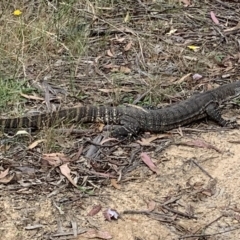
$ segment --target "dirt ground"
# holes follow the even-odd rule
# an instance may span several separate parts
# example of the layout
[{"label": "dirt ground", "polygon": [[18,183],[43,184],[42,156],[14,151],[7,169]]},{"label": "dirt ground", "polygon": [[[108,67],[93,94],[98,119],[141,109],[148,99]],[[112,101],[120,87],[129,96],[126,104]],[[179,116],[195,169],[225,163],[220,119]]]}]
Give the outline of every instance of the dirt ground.
[{"label": "dirt ground", "polygon": [[[97,146],[102,141],[95,138],[103,135],[97,133],[104,127],[97,124],[81,125],[80,127],[60,124],[58,128],[44,129],[40,132],[31,132],[31,136],[21,132],[17,135],[1,134],[0,154],[0,234],[2,239],[114,239],[114,240],[161,240],[161,239],[176,239],[206,240],[225,239],[240,239],[240,129],[220,128],[216,123],[205,120],[158,135],[144,133],[140,137],[115,144],[115,141],[110,139],[104,146]],[[237,81],[240,72],[240,4],[237,1],[113,1],[100,6],[98,1],[71,1],[75,3],[66,11],[66,1],[45,1],[44,4],[26,2],[19,7],[16,3],[8,5],[8,0],[2,7],[2,23],[7,23],[0,26],[2,51],[7,52],[17,50],[10,45],[19,40],[19,46],[25,42],[21,50],[20,66],[14,76],[39,90],[21,96],[28,101],[16,103],[14,99],[7,107],[10,112],[2,111],[1,116],[15,116],[20,113],[16,111],[20,105],[21,109],[46,111],[50,105],[53,110],[60,106],[67,107],[79,104],[119,105],[129,103],[144,106],[164,107],[167,104],[173,104],[185,99],[194,93],[211,89],[229,82]],[[20,25],[27,27],[21,31],[21,42],[13,30],[14,41],[3,40],[3,35],[8,33],[10,24],[15,31],[19,26],[16,19],[7,18],[8,11],[22,7],[23,11]],[[1,55],[0,75],[9,76],[15,66],[15,52]],[[236,118],[240,125],[239,102],[232,103],[224,109],[224,118]],[[51,23],[52,16],[57,13],[58,21],[66,12],[75,20],[69,23],[67,17],[58,24],[65,29],[61,32],[58,28],[55,32]],[[83,35],[75,32],[84,27],[86,22],[90,26]],[[150,159],[150,167],[143,162],[143,155]],[[84,43],[75,39],[86,41],[85,49],[80,53],[80,49]],[[68,26],[74,22],[73,29]],[[57,37],[57,30],[62,33]]]},{"label": "dirt ground", "polygon": [[[77,191],[73,197],[72,187],[67,184],[58,192],[49,197],[44,191],[44,183],[39,185],[43,192],[36,196],[38,186],[29,188],[25,187],[14,188],[1,186],[2,193],[1,200],[1,232],[5,239],[71,239],[75,222],[78,232],[85,232],[77,236],[76,239],[88,239],[98,235],[102,239],[155,239],[238,239],[240,235],[239,215],[240,179],[239,130],[223,130],[219,127],[217,131],[205,133],[184,133],[184,136],[173,135],[173,140],[184,142],[195,139],[204,140],[217,149],[210,149],[178,145],[174,144],[159,154],[150,152],[159,170],[158,174],[153,173],[144,165],[133,172],[127,181],[119,184],[120,190],[108,184],[108,186],[100,188],[96,196],[84,196]],[[115,209],[121,215],[118,220],[106,221],[103,212],[108,208]],[[93,206],[101,204],[102,210],[94,216],[87,216]],[[178,212],[170,213],[160,205],[168,201],[172,202],[169,206]],[[147,211],[150,215],[140,214],[136,212]],[[123,211],[136,211],[123,215]],[[170,222],[166,222],[162,219],[167,220],[169,216]],[[85,237],[86,232],[90,234]]]}]

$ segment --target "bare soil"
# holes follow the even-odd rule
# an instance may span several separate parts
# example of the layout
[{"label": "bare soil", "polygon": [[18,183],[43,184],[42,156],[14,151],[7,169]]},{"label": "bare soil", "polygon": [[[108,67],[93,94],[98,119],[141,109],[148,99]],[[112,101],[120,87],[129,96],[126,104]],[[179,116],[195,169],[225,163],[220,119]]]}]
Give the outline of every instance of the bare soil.
[{"label": "bare soil", "polygon": [[[1,207],[2,211],[1,218],[1,230],[6,239],[47,239],[57,233],[62,233],[63,237],[68,232],[72,232],[72,222],[77,222],[79,231],[91,228],[108,232],[115,239],[179,239],[179,235],[203,235],[205,239],[238,239],[240,234],[239,225],[239,201],[240,193],[239,189],[240,185],[239,130],[224,131],[220,131],[200,134],[187,134],[183,137],[174,137],[188,140],[192,138],[204,139],[222,151],[221,154],[213,149],[192,148],[187,146],[178,146],[174,145],[168,148],[160,154],[155,154],[155,160],[160,171],[159,175],[147,172],[145,165],[132,175],[135,179],[120,184],[121,190],[109,185],[101,188],[96,196],[83,197],[78,193],[72,194],[72,187],[68,185],[61,189],[58,194],[52,197],[40,192],[35,187],[29,188],[9,189],[2,186]],[[190,218],[175,214],[170,214],[173,221],[165,223],[160,216],[137,214],[121,214],[125,210],[144,211],[149,211],[149,203],[156,202],[155,211],[163,215],[169,211],[160,208],[160,204],[169,200],[173,200],[173,204],[170,204],[171,208],[185,213]],[[106,221],[101,212],[92,217],[87,216],[92,207],[101,203],[104,210],[108,208],[116,209],[121,215],[120,220]],[[204,170],[204,171],[190,161],[195,160]],[[24,229],[29,225],[38,229],[28,230]],[[83,235],[78,235],[77,239],[85,239]],[[56,208],[55,203],[61,208],[62,213]],[[199,237],[193,237],[189,239],[202,239]],[[231,141],[238,141],[232,144]],[[36,228],[40,224],[41,228]],[[204,172],[205,170],[211,177]],[[193,211],[192,215],[188,212]]]}]

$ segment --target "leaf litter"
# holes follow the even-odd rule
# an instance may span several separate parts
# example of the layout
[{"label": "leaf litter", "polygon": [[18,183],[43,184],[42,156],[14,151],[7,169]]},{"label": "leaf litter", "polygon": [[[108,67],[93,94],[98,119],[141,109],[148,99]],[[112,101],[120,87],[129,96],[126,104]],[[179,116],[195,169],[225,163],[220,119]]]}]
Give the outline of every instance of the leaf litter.
[{"label": "leaf litter", "polygon": [[[63,58],[62,49],[67,52],[68,46],[56,50],[52,56],[58,56],[52,62],[50,75],[45,69],[36,69],[46,82],[51,81],[51,86],[42,85],[42,95],[22,94],[31,104],[38,104],[39,109],[47,110],[57,109],[62,103],[67,106],[75,105],[80,100],[89,103],[104,103],[112,105],[135,102],[142,104],[156,103],[155,97],[161,95],[167,104],[176,102],[197,91],[205,90],[213,86],[212,79],[216,85],[222,76],[223,83],[239,75],[239,57],[236,53],[239,49],[239,17],[236,13],[238,2],[207,1],[203,2],[185,1],[164,2],[159,5],[154,1],[150,3],[143,1],[131,4],[125,12],[116,12],[116,8],[103,9],[101,18],[95,11],[91,14],[87,11],[82,15],[97,19],[91,25],[88,38],[92,41],[87,57],[73,61],[75,74],[72,83],[77,89],[78,98],[65,95],[68,91],[64,80],[72,77],[68,62]],[[65,138],[73,144],[69,145],[62,142],[60,152],[58,144],[48,149],[43,148],[50,141],[28,139],[18,144],[17,136],[30,135],[25,131],[20,131],[10,140],[11,146],[2,159],[0,180],[5,185],[1,189],[4,194],[10,190],[12,199],[17,198],[36,200],[47,194],[49,198],[68,214],[61,216],[59,221],[64,221],[63,231],[58,233],[49,228],[46,237],[68,236],[109,239],[114,235],[118,239],[118,229],[110,233],[100,229],[114,228],[114,221],[110,221],[111,227],[106,222],[99,228],[92,228],[91,224],[87,224],[82,214],[88,215],[84,207],[78,208],[83,203],[88,205],[92,201],[100,202],[95,206],[106,206],[111,204],[114,199],[120,199],[126,188],[137,206],[130,204],[128,214],[143,214],[160,222],[156,229],[163,226],[165,230],[171,228],[168,233],[180,237],[192,235],[204,238],[203,230],[209,230],[209,236],[213,236],[220,229],[216,226],[210,229],[209,224],[196,218],[197,215],[203,216],[198,209],[201,204],[224,194],[218,191],[218,182],[210,183],[211,176],[204,173],[197,168],[192,168],[191,171],[182,170],[182,163],[188,159],[188,155],[181,156],[182,146],[174,142],[166,148],[162,137],[144,135],[142,139],[137,141],[126,141],[110,146],[108,142],[114,140],[100,136],[94,141],[96,125],[92,124],[89,131],[78,131],[71,125],[64,128],[70,132]],[[205,154],[213,154],[211,149],[216,150],[217,157],[229,151],[208,140],[198,139],[186,142],[187,151],[197,153],[200,159]],[[33,230],[39,228],[39,233],[45,234],[45,225],[54,226],[53,222],[59,217],[56,217],[46,224],[33,223],[24,225],[25,230]],[[180,151],[174,168],[167,164],[173,159],[168,155],[174,146]],[[155,195],[150,198],[146,208],[137,201],[144,198],[144,191],[150,194],[149,189],[154,189]],[[123,200],[119,200],[114,208],[127,212],[128,197]],[[116,211],[108,207],[105,219],[110,220],[120,218]],[[170,92],[159,92],[174,84],[180,95]],[[102,209],[98,207],[87,217],[96,218],[100,221],[98,212]],[[34,167],[36,173],[31,175],[28,170],[22,172],[19,167],[30,167]],[[232,218],[237,219],[238,207],[226,210],[233,211]],[[169,133],[163,137],[179,138],[175,134]],[[180,138],[191,133],[182,129]],[[33,219],[26,211],[23,215],[27,219]],[[99,45],[104,38],[107,42],[103,47]],[[105,191],[113,188],[111,197]],[[80,228],[83,222],[90,229]],[[156,44],[160,45],[157,53],[154,49]],[[165,150],[157,155],[159,147]],[[81,8],[76,7],[77,11],[81,16]],[[194,222],[201,226],[197,231]],[[26,70],[33,75],[27,64]],[[46,214],[54,210],[45,209]],[[231,225],[229,212],[227,221]],[[224,224],[219,218],[216,223]],[[199,125],[192,125],[198,131]],[[82,221],[75,221],[76,215]],[[50,132],[42,131],[46,136]],[[131,224],[128,218],[126,223]],[[119,227],[122,221],[118,220]],[[188,147],[194,147],[193,151]]]}]

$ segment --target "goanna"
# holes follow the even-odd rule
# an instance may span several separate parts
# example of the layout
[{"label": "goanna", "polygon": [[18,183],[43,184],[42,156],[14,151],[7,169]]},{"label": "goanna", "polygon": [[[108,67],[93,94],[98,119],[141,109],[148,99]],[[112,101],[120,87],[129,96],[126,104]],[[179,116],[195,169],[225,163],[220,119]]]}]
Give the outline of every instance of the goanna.
[{"label": "goanna", "polygon": [[65,120],[77,122],[101,122],[107,124],[113,124],[119,126],[113,130],[112,135],[116,137],[122,137],[130,135],[136,135],[141,131],[162,132],[181,126],[188,124],[194,121],[208,117],[215,121],[222,126],[226,126],[229,122],[221,117],[219,106],[223,100],[240,95],[240,81],[236,81],[236,82],[223,85],[215,89],[197,94],[179,103],[160,109],[150,110],[136,106],[119,106],[115,107],[105,106],[83,106],[64,109],[50,113],[42,113],[34,115],[5,119],[0,119],[0,125],[3,129],[14,128],[35,128],[39,129],[45,126],[50,126],[59,121],[63,121]]}]

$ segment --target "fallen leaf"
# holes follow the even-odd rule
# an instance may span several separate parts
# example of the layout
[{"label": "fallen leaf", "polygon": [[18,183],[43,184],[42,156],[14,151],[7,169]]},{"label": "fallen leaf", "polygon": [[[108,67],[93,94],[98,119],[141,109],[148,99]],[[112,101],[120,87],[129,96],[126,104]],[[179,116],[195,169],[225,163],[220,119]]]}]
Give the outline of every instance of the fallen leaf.
[{"label": "fallen leaf", "polygon": [[0,145],[0,151],[4,152],[8,151],[11,147],[11,145],[7,145],[3,144],[5,145]]},{"label": "fallen leaf", "polygon": [[[99,59],[103,57],[101,55],[97,57],[93,60],[95,61],[93,62],[98,63]],[[90,61],[91,65],[92,63],[91,62],[93,61]]]},{"label": "fallen leaf", "polygon": [[193,217],[194,215],[194,209],[192,205],[188,204],[187,203],[186,210],[186,215],[187,213],[189,217]]},{"label": "fallen leaf", "polygon": [[209,190],[203,190],[201,193],[209,197],[213,196],[212,195],[211,191]]},{"label": "fallen leaf", "polygon": [[27,95],[22,93],[20,95],[25,98],[33,100],[37,100],[44,101],[44,98],[31,95]]},{"label": "fallen leaf", "polygon": [[190,0],[180,0],[184,5],[184,7],[186,7],[190,5],[190,3],[191,5]]},{"label": "fallen leaf", "polygon": [[141,140],[137,140],[138,143],[142,146],[150,146],[152,141],[156,140],[157,138],[155,135],[154,137],[146,138],[148,139],[144,138],[141,138]]},{"label": "fallen leaf", "polygon": [[97,89],[101,92],[108,93],[123,92],[127,92],[127,93],[131,92],[135,92],[136,90],[131,88],[125,87],[121,87],[123,88],[114,88],[110,89],[112,88],[108,89]]},{"label": "fallen leaf", "polygon": [[202,190],[202,194],[204,191],[205,196],[206,195],[210,194],[208,195],[213,196],[215,194],[216,194],[217,179],[210,179],[208,182],[207,186],[205,188],[203,192]]},{"label": "fallen leaf", "polygon": [[98,205],[93,206],[93,207],[87,215],[89,216],[93,216],[97,214],[102,208],[102,207],[100,204]]},{"label": "fallen leaf", "polygon": [[192,73],[189,73],[185,75],[175,82],[179,84],[185,81]]},{"label": "fallen leaf", "polygon": [[111,185],[115,188],[119,190],[121,189],[121,186],[118,184],[116,179],[111,179]]},{"label": "fallen leaf", "polygon": [[103,140],[99,143],[102,145],[107,142],[114,141],[120,141],[116,138],[108,138]]},{"label": "fallen leaf", "polygon": [[238,22],[236,26],[223,30],[225,32],[229,32],[234,31],[240,29],[240,22]]},{"label": "fallen leaf", "polygon": [[66,163],[60,166],[60,168],[61,173],[73,184],[71,185],[73,185],[77,188],[78,188],[77,184],[74,182],[70,174],[71,172],[68,166],[68,163]]},{"label": "fallen leaf", "polygon": [[30,135],[27,131],[23,130],[21,130],[17,131],[17,133],[15,135],[15,136],[20,135],[26,135],[30,136]]},{"label": "fallen leaf", "polygon": [[117,177],[109,173],[105,173],[93,171],[89,171],[90,174],[94,174],[94,175],[106,178],[112,178]]},{"label": "fallen leaf", "polygon": [[106,231],[102,231],[94,229],[91,229],[86,232],[82,234],[81,233],[81,237],[93,239],[91,238],[109,239],[112,239],[112,236],[107,232]]},{"label": "fallen leaf", "polygon": [[42,228],[45,226],[41,224],[36,224],[34,225],[29,225],[24,228],[26,230],[32,230]]},{"label": "fallen leaf", "polygon": [[220,153],[222,153],[222,151],[209,143],[208,143],[201,139],[198,139],[194,140],[188,141],[184,143],[179,143],[182,145],[193,147],[205,148],[209,149],[213,149]]},{"label": "fallen leaf", "polygon": [[131,41],[124,47],[124,51],[129,51],[130,50],[132,45],[132,41]]},{"label": "fallen leaf", "polygon": [[211,18],[215,24],[219,25],[219,21],[216,16],[214,12],[212,10],[210,13]]},{"label": "fallen leaf", "polygon": [[9,169],[8,167],[5,171],[1,171],[0,174],[0,179],[6,177],[9,171]]},{"label": "fallen leaf", "polygon": [[121,71],[119,72],[126,73],[130,73],[131,71],[131,69],[127,67],[123,66],[121,66],[119,70]]},{"label": "fallen leaf", "polygon": [[172,29],[167,33],[165,34],[171,36],[173,34],[178,30],[176,29]]},{"label": "fallen leaf", "polygon": [[142,161],[154,172],[157,174],[161,173],[160,172],[160,171],[157,166],[153,163],[151,159],[147,154],[148,153],[142,152],[140,156],[141,156]]},{"label": "fallen leaf", "polygon": [[48,162],[50,166],[51,165],[54,166],[58,166],[62,164],[63,163],[70,162],[70,158],[69,160],[64,154],[60,153],[53,153],[49,154],[43,154],[42,159],[43,160]]},{"label": "fallen leaf", "polygon": [[130,15],[128,10],[127,13],[124,19],[124,23],[126,23],[130,21]]},{"label": "fallen leaf", "polygon": [[45,139],[40,139],[42,140],[37,140],[32,143],[28,146],[28,149],[33,149],[34,148],[39,144],[46,141]]},{"label": "fallen leaf", "polygon": [[166,138],[164,137],[168,137],[170,136],[166,134],[162,134],[160,135],[156,135],[149,138],[141,138],[141,140],[137,140],[138,143],[142,146],[151,146],[151,142],[152,142],[157,139]]},{"label": "fallen leaf", "polygon": [[148,211],[150,211],[150,212],[154,210],[156,207],[156,202],[152,201],[151,200],[148,204]]},{"label": "fallen leaf", "polygon": [[193,52],[197,52],[200,48],[200,47],[192,45],[190,45],[186,47],[190,48],[188,49],[195,51]]},{"label": "fallen leaf", "polygon": [[83,146],[81,146],[78,151],[76,155],[72,158],[72,161],[77,161],[81,155],[83,151]]},{"label": "fallen leaf", "polygon": [[116,42],[121,43],[125,41],[125,37],[118,38],[116,35]]},{"label": "fallen leaf", "polygon": [[3,178],[0,179],[0,183],[5,183],[3,184],[8,183],[13,179],[14,175],[14,174],[10,176],[7,176]]},{"label": "fallen leaf", "polygon": [[115,57],[114,56],[110,49],[107,50],[107,55],[111,57]]},{"label": "fallen leaf", "polygon": [[105,126],[106,125],[102,123],[98,123],[98,131],[101,132],[102,132]]},{"label": "fallen leaf", "polygon": [[103,67],[107,69],[118,69],[119,67],[119,65],[115,65],[110,63],[111,64],[104,65]]}]

